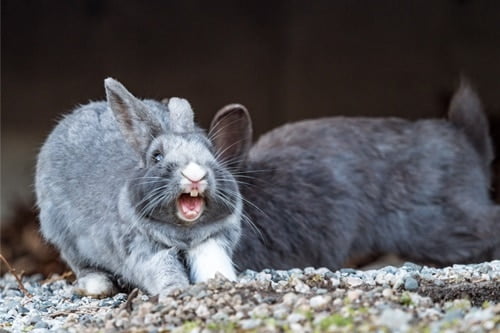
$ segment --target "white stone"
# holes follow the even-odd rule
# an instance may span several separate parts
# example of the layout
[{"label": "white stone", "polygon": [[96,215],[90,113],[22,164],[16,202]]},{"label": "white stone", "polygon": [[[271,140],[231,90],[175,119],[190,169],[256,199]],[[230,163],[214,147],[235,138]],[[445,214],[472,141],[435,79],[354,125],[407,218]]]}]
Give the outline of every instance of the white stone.
[{"label": "white stone", "polygon": [[408,324],[412,317],[412,315],[403,311],[399,309],[385,309],[377,320],[379,325],[385,326],[391,330],[401,332],[406,332],[409,328]]},{"label": "white stone", "polygon": [[331,301],[331,297],[327,295],[328,296],[324,296],[320,295],[321,296],[315,296],[311,298],[309,302],[311,307],[315,309],[322,309],[326,307],[330,302]]}]

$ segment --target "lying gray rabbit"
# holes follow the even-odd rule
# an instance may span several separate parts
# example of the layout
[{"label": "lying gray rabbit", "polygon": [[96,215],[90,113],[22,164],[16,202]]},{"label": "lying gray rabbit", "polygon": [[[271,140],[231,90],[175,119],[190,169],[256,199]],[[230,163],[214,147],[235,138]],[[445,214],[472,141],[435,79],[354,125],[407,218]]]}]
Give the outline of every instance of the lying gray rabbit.
[{"label": "lying gray rabbit", "polygon": [[[126,284],[140,287],[152,294],[167,294],[173,289],[214,277],[217,272],[232,280],[236,278],[231,259],[232,251],[239,238],[241,228],[240,219],[242,204],[236,181],[223,162],[241,158],[240,154],[246,149],[242,144],[218,140],[211,142],[204,133],[193,121],[193,112],[187,100],[172,97],[167,104],[135,98],[118,82],[108,77],[105,81],[107,102],[90,103],[77,109],[60,121],[43,146],[39,155],[36,174],[36,186],[37,202],[40,209],[41,230],[45,238],[58,247],[64,260],[68,263],[77,276],[76,291],[81,294],[99,297],[112,294],[115,290],[115,279],[119,278]],[[227,108],[214,119],[214,125],[225,131],[240,131],[240,123],[234,121],[232,113],[240,113],[241,107],[236,106]]]},{"label": "lying gray rabbit", "polygon": [[42,149],[37,167],[36,187],[43,235],[57,246],[78,277],[77,291],[85,295],[102,296],[114,293],[114,279],[120,278],[153,294],[163,294],[192,282],[204,281],[219,272],[231,279],[235,278],[231,256],[239,269],[285,268],[311,266],[340,267],[348,257],[390,251],[414,260],[444,264],[489,259],[498,243],[500,209],[489,200],[489,165],[493,156],[485,118],[476,95],[465,85],[457,92],[450,108],[450,120],[425,120],[412,122],[396,119],[370,119],[328,118],[286,125],[266,134],[251,148],[251,122],[247,111],[241,105],[231,105],[218,112],[211,125],[209,138],[194,124],[191,108],[185,100],[173,98],[165,105],[152,101],[136,99],[118,82],[108,78],[105,82],[108,103],[92,103],[76,110],[61,121]]},{"label": "lying gray rabbit", "polygon": [[490,197],[490,165],[493,159],[493,151],[486,118],[483,113],[479,98],[466,82],[462,83],[451,101],[448,120],[421,120],[413,122],[392,118],[326,118],[287,124],[266,134],[249,150],[245,165],[247,176],[240,190],[245,200],[244,213],[256,226],[261,233],[255,233],[244,228],[242,237],[234,253],[234,261],[242,268],[262,269],[267,267],[284,268],[308,266],[338,268],[349,258],[364,258],[374,254],[393,253],[409,260],[431,264],[444,265],[500,258],[500,206],[494,204]]}]

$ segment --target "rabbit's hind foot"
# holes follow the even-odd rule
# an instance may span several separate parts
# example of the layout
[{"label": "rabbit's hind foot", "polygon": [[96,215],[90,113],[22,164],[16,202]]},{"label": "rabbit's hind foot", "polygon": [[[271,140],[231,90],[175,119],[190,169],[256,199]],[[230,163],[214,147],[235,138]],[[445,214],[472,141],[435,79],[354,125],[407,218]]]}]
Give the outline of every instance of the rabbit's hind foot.
[{"label": "rabbit's hind foot", "polygon": [[117,289],[114,283],[111,279],[106,273],[93,271],[83,275],[79,276],[74,287],[73,292],[78,295],[83,296],[88,296],[94,298],[103,298],[107,297],[112,296],[117,293]]}]

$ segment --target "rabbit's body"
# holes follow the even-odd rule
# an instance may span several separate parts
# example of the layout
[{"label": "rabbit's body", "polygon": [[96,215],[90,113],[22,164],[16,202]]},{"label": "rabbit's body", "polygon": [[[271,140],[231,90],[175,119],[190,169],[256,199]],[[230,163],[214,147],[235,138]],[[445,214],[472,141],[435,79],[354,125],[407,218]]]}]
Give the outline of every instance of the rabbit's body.
[{"label": "rabbit's body", "polygon": [[77,290],[84,294],[103,297],[114,292],[114,280],[118,278],[130,285],[138,286],[153,294],[165,293],[188,284],[189,279],[194,282],[205,281],[219,272],[232,280],[235,276],[231,260],[232,249],[239,238],[240,226],[241,198],[232,194],[238,191],[233,177],[214,156],[214,149],[204,133],[192,123],[192,111],[186,101],[172,98],[167,106],[153,101],[138,101],[115,81],[107,81],[108,102],[89,103],[63,118],[42,147],[37,164],[36,189],[43,235],[60,249],[62,256],[78,276]]},{"label": "rabbit's body", "polygon": [[[242,268],[262,269],[268,267],[287,269],[308,266],[338,268],[350,257],[361,257],[381,253],[395,253],[412,260],[440,265],[488,259],[500,227],[500,208],[493,205],[489,195],[490,177],[486,167],[490,163],[475,148],[466,133],[453,123],[445,120],[424,120],[413,122],[397,119],[344,118],[340,117],[298,122],[280,127],[263,136],[250,150],[247,166],[249,177],[241,190],[244,198],[248,201],[243,212],[256,224],[261,234],[245,229],[235,254],[235,263]],[[486,127],[482,136],[489,142]]]}]

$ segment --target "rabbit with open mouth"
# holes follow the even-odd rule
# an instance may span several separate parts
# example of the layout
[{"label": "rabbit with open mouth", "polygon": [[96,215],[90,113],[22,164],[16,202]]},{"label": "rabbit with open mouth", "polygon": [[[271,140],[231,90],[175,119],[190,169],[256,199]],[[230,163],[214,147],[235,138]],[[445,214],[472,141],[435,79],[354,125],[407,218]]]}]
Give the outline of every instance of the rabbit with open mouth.
[{"label": "rabbit with open mouth", "polygon": [[[174,97],[164,103],[137,99],[117,81],[110,78],[105,80],[107,102],[96,102],[80,107],[60,121],[43,146],[39,155],[36,176],[36,193],[40,210],[41,230],[45,238],[57,246],[62,256],[77,275],[76,290],[82,294],[100,297],[112,294],[115,290],[115,279],[140,287],[152,294],[167,293],[190,282],[206,281],[218,272],[232,280],[236,277],[231,258],[233,249],[239,238],[242,203],[237,183],[229,170],[237,168],[251,136],[246,125],[246,110],[238,105],[231,105],[220,111],[213,120],[213,128],[217,128],[210,139],[193,121],[193,112],[187,100]],[[242,136],[249,139],[239,141]]]}]

